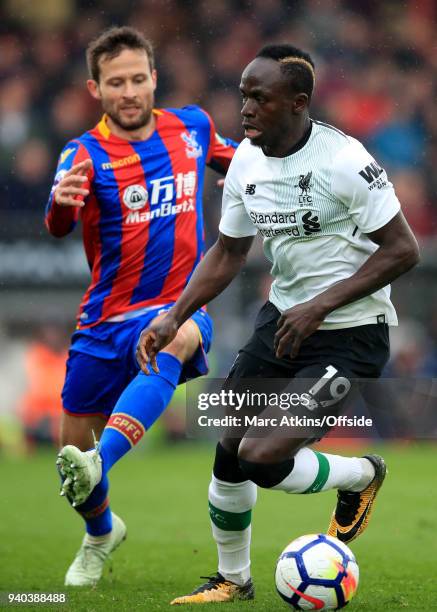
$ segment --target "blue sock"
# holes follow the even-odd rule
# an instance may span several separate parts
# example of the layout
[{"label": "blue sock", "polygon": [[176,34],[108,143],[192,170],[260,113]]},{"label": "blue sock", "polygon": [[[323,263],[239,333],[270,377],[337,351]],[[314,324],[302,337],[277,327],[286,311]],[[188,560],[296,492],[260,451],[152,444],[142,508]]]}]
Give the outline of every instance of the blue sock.
[{"label": "blue sock", "polygon": [[[93,536],[100,536],[109,533],[112,529],[112,514],[109,505],[109,496],[108,498],[109,482],[105,473],[101,480],[94,489],[88,499],[82,504],[74,507],[74,510],[78,512],[86,522],[86,532]],[[67,499],[71,505],[71,500],[67,497]],[[64,480],[62,476],[60,480]]]},{"label": "blue sock", "polygon": [[99,450],[102,460],[102,468],[105,473],[142,438],[145,432],[159,417],[169,403],[179,380],[183,364],[173,355],[166,353],[159,353],[157,359],[159,375],[152,371],[149,376],[140,371],[122,393],[101,436]]},{"label": "blue sock", "polygon": [[86,523],[86,530],[90,535],[99,536],[109,533],[112,529],[112,514],[109,505],[109,499],[108,495],[109,483],[107,475],[103,474],[102,479],[96,486],[87,500],[82,504],[74,508],[82,515]]}]

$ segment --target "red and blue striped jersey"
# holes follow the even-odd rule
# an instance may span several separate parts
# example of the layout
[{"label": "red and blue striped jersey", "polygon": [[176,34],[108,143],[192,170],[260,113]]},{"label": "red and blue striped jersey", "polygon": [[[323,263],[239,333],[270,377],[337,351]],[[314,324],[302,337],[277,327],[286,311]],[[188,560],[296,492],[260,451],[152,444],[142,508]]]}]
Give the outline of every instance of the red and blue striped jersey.
[{"label": "red and blue striped jersey", "polygon": [[[157,128],[146,141],[128,141],[111,134],[104,116],[96,127],[66,145],[61,153],[54,184],[46,210],[46,226],[54,236],[62,237],[72,230],[81,216],[84,246],[91,273],[91,282],[83,298],[78,315],[78,325],[82,328],[93,326],[111,317],[144,307],[174,302],[184,289],[203,253],[204,241],[202,195],[206,164],[225,174],[238,143],[219,137],[208,114],[195,105],[179,109],[154,110]],[[72,166],[89,157],[94,163],[84,187],[90,190],[83,208],[59,206],[53,199],[55,186]]]}]

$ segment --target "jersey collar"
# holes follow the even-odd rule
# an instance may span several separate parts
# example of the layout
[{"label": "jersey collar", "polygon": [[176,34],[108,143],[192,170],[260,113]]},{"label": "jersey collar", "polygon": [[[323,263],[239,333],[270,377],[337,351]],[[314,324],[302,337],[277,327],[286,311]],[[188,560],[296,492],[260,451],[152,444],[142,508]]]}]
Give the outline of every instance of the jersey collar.
[{"label": "jersey collar", "polygon": [[[108,116],[105,112],[96,127],[97,130],[105,140],[109,140],[110,138],[114,138],[118,140],[123,140],[113,134],[110,130],[108,126],[107,121]],[[158,109],[153,109],[152,112],[155,116],[158,121],[159,116],[163,115],[162,111]]]},{"label": "jersey collar", "polygon": [[293,146],[287,154],[286,157],[287,157],[297,152],[305,146],[311,136],[313,124],[312,120],[310,118],[310,124],[308,128],[301,139]]},{"label": "jersey collar", "polygon": [[263,153],[267,158],[281,160],[286,158],[302,149],[307,143],[312,133],[313,122],[310,118],[310,124],[303,136],[284,156],[278,157],[274,157],[266,155],[263,151]]}]

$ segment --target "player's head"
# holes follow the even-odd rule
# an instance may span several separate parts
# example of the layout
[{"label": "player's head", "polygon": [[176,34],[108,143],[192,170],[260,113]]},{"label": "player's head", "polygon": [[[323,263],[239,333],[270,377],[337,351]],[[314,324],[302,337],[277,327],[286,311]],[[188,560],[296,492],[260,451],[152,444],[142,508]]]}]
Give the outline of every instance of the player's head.
[{"label": "player's head", "polygon": [[113,27],[103,32],[98,38],[91,42],[87,49],[87,63],[91,78],[87,82],[88,88],[92,96],[101,101],[103,109],[113,121],[123,129],[129,131],[136,130],[147,124],[150,119],[154,102],[154,93],[156,86],[156,72],[154,66],[154,57],[152,45],[141,33],[133,28],[126,27]]},{"label": "player's head", "polygon": [[291,45],[286,44],[266,45],[260,50],[255,58],[244,70],[241,79],[240,88],[243,98],[242,114],[246,137],[256,146],[271,146],[294,128],[298,120],[307,115],[315,81],[314,64],[309,54]]}]

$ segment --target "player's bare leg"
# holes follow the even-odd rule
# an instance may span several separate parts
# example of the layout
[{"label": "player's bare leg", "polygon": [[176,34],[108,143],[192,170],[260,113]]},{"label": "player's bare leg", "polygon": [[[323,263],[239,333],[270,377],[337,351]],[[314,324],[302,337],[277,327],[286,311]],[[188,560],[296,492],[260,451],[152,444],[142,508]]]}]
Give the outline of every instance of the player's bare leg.
[{"label": "player's bare leg", "polygon": [[84,451],[93,447],[93,436],[92,432],[94,431],[96,437],[99,438],[107,422],[107,418],[102,415],[90,416],[74,416],[63,412],[61,418],[61,447],[70,444],[75,446]]}]

